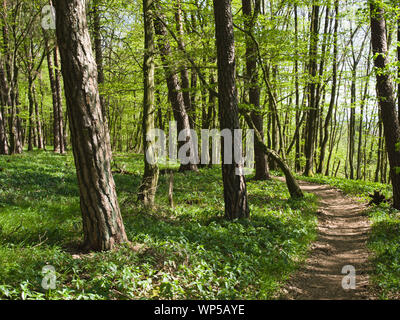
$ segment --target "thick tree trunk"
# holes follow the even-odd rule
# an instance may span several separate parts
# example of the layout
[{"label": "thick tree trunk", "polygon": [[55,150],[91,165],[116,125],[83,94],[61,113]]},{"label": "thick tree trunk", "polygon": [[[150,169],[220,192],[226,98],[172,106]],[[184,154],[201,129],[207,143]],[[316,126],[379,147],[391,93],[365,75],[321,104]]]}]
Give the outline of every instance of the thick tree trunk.
[{"label": "thick tree trunk", "polygon": [[154,77],[155,73],[155,63],[154,58],[155,54],[153,13],[154,13],[154,0],[143,0],[144,27],[145,35],[144,48],[145,50],[143,66],[144,84],[143,118],[143,144],[145,152],[144,159],[145,166],[143,178],[139,193],[139,200],[143,201],[145,206],[153,206],[158,182],[159,171],[157,163],[153,153],[154,147],[154,142],[146,140],[150,130],[154,129],[155,116],[156,112],[155,101],[155,81]]},{"label": "thick tree trunk", "polygon": [[109,134],[104,125],[97,82],[97,69],[91,45],[86,18],[85,1],[78,0],[56,1],[57,39],[61,54],[62,72],[64,81],[71,132],[71,137],[80,193],[81,211],[83,219],[84,243],[86,248],[94,250],[112,250],[117,244],[128,241],[126,235],[118,202],[115,185],[110,166],[111,152],[109,141]]},{"label": "thick tree trunk", "polygon": [[[235,129],[239,129],[238,106],[237,88],[235,83],[236,77],[235,47],[232,15],[231,0],[213,0],[214,6],[214,10],[217,50],[218,70],[218,83],[219,105],[220,127],[221,131],[227,129],[231,131],[233,138]],[[233,160],[231,164],[225,162],[224,153],[224,149],[230,149],[232,155],[234,155],[234,142],[230,147],[224,139],[222,146],[222,172],[224,189],[225,211],[225,217],[230,220],[249,217],[249,210],[245,177],[236,171],[240,169],[240,164],[235,164]]]},{"label": "thick tree trunk", "polygon": [[386,33],[386,24],[384,16],[384,11],[379,1],[370,0],[371,22],[371,37],[374,60],[374,64],[378,71],[376,75],[377,79],[377,92],[383,125],[387,151],[390,165],[390,175],[393,188],[393,205],[396,209],[400,209],[400,125],[397,115],[392,82],[389,75],[386,70],[388,65],[388,51]]}]

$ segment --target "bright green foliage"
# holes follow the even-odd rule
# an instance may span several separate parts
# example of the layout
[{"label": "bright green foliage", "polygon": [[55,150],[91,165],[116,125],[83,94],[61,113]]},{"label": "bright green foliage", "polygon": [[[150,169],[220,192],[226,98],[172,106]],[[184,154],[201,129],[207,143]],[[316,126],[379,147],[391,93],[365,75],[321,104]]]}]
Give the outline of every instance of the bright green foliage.
[{"label": "bright green foliage", "polygon": [[[222,217],[223,212],[222,183],[219,165],[212,169],[202,169],[199,173],[175,174],[174,195],[175,209],[169,208],[167,199],[168,176],[161,176],[154,211],[145,211],[136,200],[136,193],[140,183],[143,166],[142,155],[115,154],[114,158],[117,166],[130,174],[115,174],[117,189],[126,229],[133,248],[125,246],[116,251],[101,253],[82,254],[75,250],[82,234],[77,183],[71,154],[61,156],[46,152],[31,152],[20,156],[0,157],[0,262],[0,299],[108,299],[173,298],[184,299],[266,299],[276,297],[278,289],[288,276],[304,258],[309,244],[315,237],[316,219],[314,213],[316,206],[316,198],[308,194],[304,200],[290,200],[284,182],[247,182],[252,215],[249,221],[226,222]],[[54,266],[57,274],[57,289],[46,291],[41,288],[42,275],[41,270],[47,264]]]},{"label": "bright green foliage", "polygon": [[399,299],[400,285],[400,217],[399,212],[391,209],[386,205],[382,205],[371,208],[368,213],[373,223],[372,232],[369,242],[369,247],[374,253],[374,257],[373,261],[375,272],[373,279],[374,283],[379,286],[381,298]]},{"label": "bright green foliage", "polygon": [[312,177],[306,177],[302,176],[300,179],[310,182],[324,184],[328,184],[341,190],[347,194],[356,196],[364,200],[368,200],[368,195],[373,193],[374,191],[378,190],[387,197],[390,197],[392,193],[391,185],[360,180],[354,180],[336,177],[328,177],[321,175],[316,175]]}]

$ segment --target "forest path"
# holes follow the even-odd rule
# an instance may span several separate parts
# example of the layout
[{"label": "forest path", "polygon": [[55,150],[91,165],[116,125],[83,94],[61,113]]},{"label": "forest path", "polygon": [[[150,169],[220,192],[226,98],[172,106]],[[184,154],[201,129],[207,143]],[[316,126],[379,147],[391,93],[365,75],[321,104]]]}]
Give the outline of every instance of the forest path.
[{"label": "forest path", "polygon": [[[303,191],[316,194],[319,199],[318,224],[318,234],[316,242],[312,244],[308,258],[303,266],[290,278],[281,295],[281,299],[312,300],[320,300],[327,299],[331,300],[370,299],[376,299],[367,273],[372,270],[368,260],[369,254],[367,247],[367,241],[371,226],[368,218],[363,213],[367,207],[346,196],[339,190],[327,185],[322,185],[299,181],[299,185]],[[349,265],[354,266],[356,275],[356,289],[343,289],[342,280],[347,274],[342,274],[342,268]],[[279,180],[285,181],[280,177]]]}]

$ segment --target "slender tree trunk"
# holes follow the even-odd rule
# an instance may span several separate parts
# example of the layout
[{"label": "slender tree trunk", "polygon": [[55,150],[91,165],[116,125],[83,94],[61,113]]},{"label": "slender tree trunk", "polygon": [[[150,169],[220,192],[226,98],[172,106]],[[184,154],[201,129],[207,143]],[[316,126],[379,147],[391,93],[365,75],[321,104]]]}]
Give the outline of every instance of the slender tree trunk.
[{"label": "slender tree trunk", "polygon": [[400,210],[400,124],[397,115],[392,82],[388,73],[385,71],[388,65],[388,51],[386,33],[386,24],[384,16],[384,11],[380,3],[374,0],[370,0],[371,22],[371,37],[374,60],[374,64],[378,71],[376,75],[377,79],[377,92],[384,130],[386,148],[388,155],[390,167],[390,176],[393,188],[393,207]]},{"label": "slender tree trunk", "polygon": [[310,67],[309,65],[310,82],[308,87],[309,103],[309,109],[307,119],[305,148],[305,152],[306,162],[304,174],[306,176],[312,175],[315,144],[315,132],[318,110],[317,111],[316,94],[316,89],[317,63],[318,39],[319,10],[319,5],[314,3],[312,7],[312,12],[310,32],[310,47],[309,51],[310,55]]},{"label": "slender tree trunk", "polygon": [[[400,79],[400,17],[399,15],[397,22],[397,42],[398,40],[397,49],[397,59],[399,64],[398,65],[398,79]],[[398,98],[398,117],[400,123],[400,81],[398,84]]]},{"label": "slender tree trunk", "polygon": [[349,142],[348,151],[349,149],[348,160],[350,172],[350,179],[354,179],[354,160],[355,138],[355,119],[356,97],[356,81],[357,79],[356,66],[354,66],[352,71],[351,90],[351,102],[349,120],[349,135],[348,140]]},{"label": "slender tree trunk", "polygon": [[[181,87],[186,111],[189,117],[190,128],[194,128],[194,111],[192,107],[192,103],[190,91],[190,85],[189,74],[188,69],[184,62],[181,62],[179,70],[181,77]],[[175,15],[176,25],[178,33],[178,44],[180,48],[184,51],[186,46],[184,40],[184,32],[182,15],[181,0],[175,0],[176,4],[175,5]]]},{"label": "slender tree trunk", "polygon": [[65,145],[64,132],[63,109],[62,100],[61,77],[61,73],[58,58],[58,49],[57,45],[56,45],[53,51],[54,57],[54,63],[55,83],[57,102],[57,109],[56,107],[58,125],[57,125],[59,140],[60,149],[60,153],[63,154],[65,153]]},{"label": "slender tree trunk", "polygon": [[[363,127],[364,115],[365,111],[365,107],[368,91],[370,77],[369,76],[370,68],[368,62],[367,73],[367,79],[365,85],[364,91],[361,102],[360,107],[360,112],[359,129],[358,140],[357,161],[357,171],[356,169],[357,174],[356,176],[357,180],[361,179],[362,155],[362,140],[364,128]],[[364,154],[366,152],[365,148],[364,150]]]},{"label": "slender tree trunk", "polygon": [[60,139],[62,139],[60,136],[59,120],[58,101],[57,89],[54,72],[54,66],[51,54],[47,40],[45,40],[45,44],[47,53],[47,60],[49,76],[50,86],[52,95],[53,109],[53,151],[56,153],[60,153]]},{"label": "slender tree trunk", "polygon": [[[220,130],[229,129],[233,138],[235,129],[239,129],[238,104],[237,90],[235,81],[236,77],[235,46],[232,15],[231,0],[213,0],[214,8],[215,26],[217,49],[219,109],[220,123]],[[228,145],[224,138],[222,146],[222,172],[224,189],[225,211],[225,217],[230,220],[249,217],[249,210],[245,177],[236,170],[241,170],[241,164],[235,164],[233,160],[231,164],[225,163],[224,150],[230,150],[234,156],[234,145],[242,142],[236,141],[232,145]]]},{"label": "slender tree trunk", "polygon": [[3,63],[0,59],[0,107],[1,105],[0,114],[0,155],[8,155],[9,151],[7,134],[6,119],[6,115],[7,113],[5,107],[9,106],[9,94],[7,85],[5,72],[2,63]]},{"label": "slender tree trunk", "polygon": [[36,126],[37,132],[38,146],[37,144],[38,149],[42,149],[44,148],[42,128],[42,124],[41,117],[39,111],[39,106],[36,95],[36,90],[34,85],[32,88],[33,101],[34,99],[35,112]]},{"label": "slender tree trunk", "polygon": [[[254,109],[251,114],[252,119],[264,142],[264,128],[263,124],[264,120],[263,116],[260,111],[260,89],[258,84],[257,55],[257,49],[252,39],[247,35],[246,44],[246,83],[249,88],[248,90],[249,94],[249,102],[253,107]],[[267,180],[271,179],[269,172],[267,157],[260,146],[254,141],[255,161],[255,180]],[[245,21],[245,28],[248,34],[252,34],[253,32],[255,20],[257,20],[258,12],[256,7],[253,11],[251,0],[242,0],[242,9]]]},{"label": "slender tree trunk", "polygon": [[[105,80],[103,66],[103,52],[102,48],[101,29],[101,19],[99,7],[100,5],[100,0],[94,0],[93,3],[92,14],[93,12],[93,29],[94,41],[95,55],[98,72],[98,84],[101,85],[103,84]],[[105,123],[107,123],[109,112],[108,108],[107,108],[105,99],[104,99],[103,95],[100,95],[102,110],[104,117]]]},{"label": "slender tree trunk", "polygon": [[85,248],[95,250],[112,250],[117,244],[128,241],[127,239],[117,198],[114,180],[111,171],[111,150],[109,146],[109,134],[104,124],[97,81],[97,69],[87,26],[85,7],[85,1],[75,0],[59,1],[55,2],[57,27],[56,33],[61,55],[62,71],[64,80],[71,133],[71,137],[80,193],[81,209],[83,220],[84,240]]},{"label": "slender tree trunk", "polygon": [[28,151],[32,151],[33,149],[33,138],[34,122],[34,118],[33,120],[34,114],[34,103],[33,99],[32,90],[33,82],[30,75],[28,77],[28,92],[29,110],[28,129]]},{"label": "slender tree trunk", "polygon": [[145,166],[143,179],[139,194],[139,200],[143,201],[145,206],[153,206],[158,182],[159,171],[156,159],[154,153],[154,145],[153,141],[148,141],[147,137],[151,130],[154,129],[155,116],[156,112],[155,101],[155,82],[154,78],[155,72],[155,63],[154,58],[155,54],[153,13],[154,13],[154,0],[143,0],[144,27],[145,35],[145,39],[144,46],[145,50],[143,66],[144,83],[143,122],[143,144],[145,152],[144,159]]},{"label": "slender tree trunk", "polygon": [[[295,78],[295,86],[296,94],[295,92],[296,114],[296,121],[295,144],[295,172],[301,172],[300,151],[300,135],[299,133],[301,125],[300,120],[300,112],[301,114],[300,105],[300,101],[299,78],[299,61],[298,42],[299,38],[298,33],[298,8],[296,4],[294,5],[295,21]],[[289,154],[290,151],[286,153]]]},{"label": "slender tree trunk", "polygon": [[380,111],[379,113],[378,132],[378,142],[377,157],[377,161],[375,173],[374,182],[379,182],[379,176],[381,165],[382,158],[383,140],[383,128],[381,119],[380,115]]},{"label": "slender tree trunk", "polygon": [[333,110],[335,105],[335,101],[337,84],[337,69],[338,47],[338,36],[339,14],[339,1],[335,0],[335,15],[334,38],[333,50],[332,75],[332,86],[330,103],[323,128],[323,138],[321,144],[321,149],[320,154],[319,165],[316,173],[322,173],[324,164],[326,149],[329,137],[329,128],[332,118]]},{"label": "slender tree trunk", "polygon": [[[185,104],[184,99],[177,75],[175,71],[169,64],[168,58],[171,56],[171,49],[170,44],[167,38],[167,31],[163,23],[157,17],[154,22],[156,35],[158,35],[158,45],[165,73],[168,90],[169,99],[171,103],[174,116],[177,123],[177,127],[178,133],[185,132],[185,141],[178,141],[178,147],[181,148],[185,143],[190,143],[192,150],[196,149],[190,128],[190,123]],[[179,171],[198,171],[196,161],[191,161],[187,164],[181,164]]]}]

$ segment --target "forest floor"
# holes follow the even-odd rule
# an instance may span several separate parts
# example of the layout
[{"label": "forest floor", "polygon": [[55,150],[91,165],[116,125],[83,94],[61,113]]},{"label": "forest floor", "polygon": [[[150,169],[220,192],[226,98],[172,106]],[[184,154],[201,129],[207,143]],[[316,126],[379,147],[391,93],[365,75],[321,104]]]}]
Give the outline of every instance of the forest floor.
[{"label": "forest floor", "polygon": [[[345,195],[339,190],[330,186],[298,181],[303,191],[315,194],[320,200],[320,205],[318,213],[318,232],[317,241],[312,244],[308,258],[303,266],[290,279],[283,289],[282,298],[287,299],[339,299],[376,299],[375,290],[369,280],[369,274],[372,268],[369,258],[370,254],[367,243],[371,230],[371,225],[370,221],[365,213],[367,209],[366,205],[355,200]],[[356,278],[355,289],[343,289],[342,280],[348,273],[341,274],[343,266],[351,266],[355,267]]]}]

